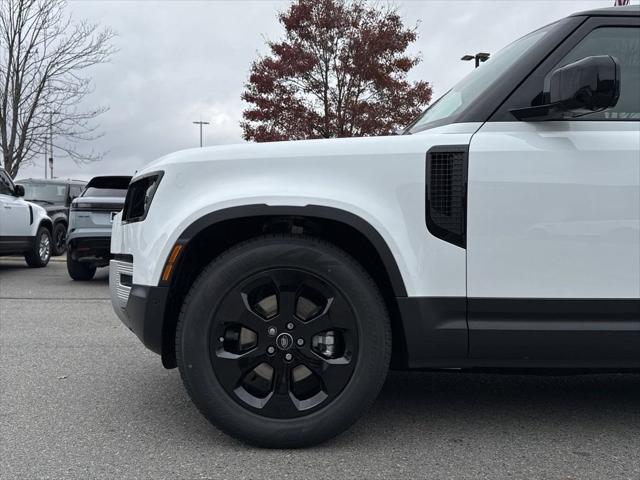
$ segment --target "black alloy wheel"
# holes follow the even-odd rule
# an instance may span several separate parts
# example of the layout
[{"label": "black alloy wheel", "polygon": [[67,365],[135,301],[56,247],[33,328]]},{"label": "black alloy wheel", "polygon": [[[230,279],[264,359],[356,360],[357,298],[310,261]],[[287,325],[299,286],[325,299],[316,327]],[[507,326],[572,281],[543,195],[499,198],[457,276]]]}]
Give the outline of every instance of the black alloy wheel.
[{"label": "black alloy wheel", "polygon": [[272,448],[297,448],[317,444],[342,432],[358,419],[374,401],[386,377],[391,353],[391,331],[385,304],[375,283],[359,263],[339,248],[321,240],[303,236],[281,235],[258,237],[228,250],[205,268],[193,284],[183,304],[176,331],[176,358],[183,381],[194,403],[210,421],[227,433],[251,444]]},{"label": "black alloy wheel", "polygon": [[66,250],[66,236],[67,228],[63,223],[59,222],[54,226],[53,233],[53,246],[52,253],[54,256],[58,256],[64,254]]},{"label": "black alloy wheel", "polygon": [[305,414],[332,400],[343,390],[352,375],[357,353],[358,338],[355,314],[342,294],[326,282],[312,274],[301,269],[272,269],[254,275],[232,289],[223,299],[214,315],[221,319],[211,331],[211,359],[216,376],[229,395],[245,407],[272,418],[294,418]]}]

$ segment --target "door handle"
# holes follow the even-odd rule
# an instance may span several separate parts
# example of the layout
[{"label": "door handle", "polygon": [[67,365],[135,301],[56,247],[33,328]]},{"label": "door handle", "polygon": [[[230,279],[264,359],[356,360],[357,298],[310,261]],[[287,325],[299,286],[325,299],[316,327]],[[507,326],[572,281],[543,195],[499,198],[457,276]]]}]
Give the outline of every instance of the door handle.
[{"label": "door handle", "polygon": [[5,204],[3,205],[5,209],[9,209],[13,208],[9,205]]}]

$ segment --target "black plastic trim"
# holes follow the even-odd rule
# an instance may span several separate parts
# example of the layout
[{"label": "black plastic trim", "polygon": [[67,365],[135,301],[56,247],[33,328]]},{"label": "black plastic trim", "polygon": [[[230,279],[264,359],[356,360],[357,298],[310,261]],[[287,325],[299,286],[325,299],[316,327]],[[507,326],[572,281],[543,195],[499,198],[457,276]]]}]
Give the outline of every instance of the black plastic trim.
[{"label": "black plastic trim", "polygon": [[[445,368],[468,369],[485,368],[508,369],[513,368],[536,369],[640,369],[640,299],[468,299],[464,297],[402,297],[397,300],[407,341],[407,358],[405,364],[398,364],[396,368],[419,369],[438,369]],[[125,323],[150,350],[162,355],[163,341],[164,314],[169,294],[169,287],[142,286],[133,284],[126,308]],[[176,365],[164,364],[168,369]]]},{"label": "black plastic trim", "polygon": [[178,239],[178,243],[186,244],[200,232],[210,226],[223,221],[240,218],[270,216],[295,216],[333,220],[349,225],[357,230],[367,238],[372,244],[381,258],[391,282],[395,297],[407,297],[407,292],[400,271],[393,255],[387,244],[378,231],[365,220],[349,212],[335,208],[313,205],[308,205],[303,207],[291,206],[269,206],[265,204],[254,204],[219,210],[208,214],[200,218],[185,229]]},{"label": "black plastic trim", "polygon": [[601,361],[636,362],[640,363],[640,299],[511,299],[507,298],[491,299],[469,298],[469,315],[470,357],[481,359],[527,360],[569,362],[596,362]]},{"label": "black plastic trim", "polygon": [[164,320],[164,313],[169,291],[167,287],[144,286],[133,284],[125,310],[126,318],[123,322],[142,342],[147,348],[158,354],[162,354],[162,336]]},{"label": "black plastic trim", "polygon": [[[425,204],[425,219],[428,230],[435,237],[462,248],[466,248],[467,201],[468,165],[468,145],[441,145],[430,148],[426,155]],[[459,219],[460,225],[458,225],[459,233],[453,232],[445,228],[434,218],[432,204],[433,179],[431,178],[432,168],[432,153],[462,153],[464,156],[462,171],[461,198],[455,198],[452,192],[452,200],[460,204],[459,207],[462,211]]]},{"label": "black plastic trim", "polygon": [[68,243],[68,249],[67,254],[72,260],[94,264],[100,266],[106,266],[111,258],[110,247],[111,237],[79,237],[71,239]]},{"label": "black plastic trim", "polygon": [[32,248],[35,241],[35,237],[27,236],[0,236],[0,254],[13,254],[26,252]]},{"label": "black plastic trim", "polygon": [[114,260],[117,260],[122,262],[133,263],[133,255],[129,254],[114,254],[113,256]]},{"label": "black plastic trim", "polygon": [[406,340],[407,362],[406,368],[424,368],[444,362],[450,362],[453,366],[460,360],[467,359],[468,347],[467,302],[465,297],[407,297],[397,299],[399,309]]}]

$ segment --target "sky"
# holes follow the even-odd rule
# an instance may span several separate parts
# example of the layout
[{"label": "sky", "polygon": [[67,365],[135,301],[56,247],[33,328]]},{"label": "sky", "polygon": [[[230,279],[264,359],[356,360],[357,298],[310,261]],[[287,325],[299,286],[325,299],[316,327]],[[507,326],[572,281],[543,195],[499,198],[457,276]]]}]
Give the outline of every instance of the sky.
[{"label": "sky", "polygon": [[[205,146],[243,142],[239,121],[245,105],[240,98],[252,61],[266,52],[265,39],[276,40],[282,36],[282,28],[277,21],[277,13],[287,8],[289,1],[260,0],[194,1],[74,0],[67,6],[75,21],[85,20],[111,27],[118,35],[114,42],[118,51],[109,63],[95,67],[88,73],[93,77],[94,91],[85,101],[88,106],[105,105],[110,109],[96,120],[103,135],[85,148],[105,153],[103,160],[78,166],[68,158],[55,157],[54,171],[55,177],[89,179],[95,175],[117,174],[130,175],[154,159],[174,151],[199,146],[199,131],[192,121],[210,121],[203,131]],[[472,62],[460,62],[462,55],[480,52],[495,52],[517,38],[537,28],[578,11],[613,6],[613,0],[448,0],[395,1],[407,26],[418,25],[419,39],[409,48],[411,53],[420,53],[423,60],[410,74],[412,80],[424,79],[432,84],[435,100],[473,68]],[[21,169],[17,177],[42,177],[44,173],[44,158],[38,158],[35,165]]]}]

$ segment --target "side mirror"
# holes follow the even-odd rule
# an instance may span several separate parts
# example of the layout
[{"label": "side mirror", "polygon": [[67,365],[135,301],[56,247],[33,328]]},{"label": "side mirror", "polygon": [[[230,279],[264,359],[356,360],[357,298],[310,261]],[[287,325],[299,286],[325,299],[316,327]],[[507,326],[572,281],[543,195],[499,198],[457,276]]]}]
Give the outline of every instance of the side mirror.
[{"label": "side mirror", "polygon": [[511,113],[520,120],[546,120],[578,117],[590,113],[607,109],[616,106],[620,93],[620,68],[618,62],[612,57],[607,55],[587,57],[559,68],[552,72],[550,78],[547,104],[528,108],[512,110]]},{"label": "side mirror", "polygon": [[22,197],[25,195],[25,191],[24,186],[20,185],[15,185],[14,193],[16,197]]}]

